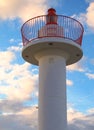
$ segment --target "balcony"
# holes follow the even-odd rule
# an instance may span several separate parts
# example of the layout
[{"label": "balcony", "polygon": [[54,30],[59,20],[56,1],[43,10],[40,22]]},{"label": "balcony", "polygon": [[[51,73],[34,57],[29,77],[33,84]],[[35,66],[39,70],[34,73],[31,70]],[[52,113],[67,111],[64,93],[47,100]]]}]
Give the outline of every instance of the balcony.
[{"label": "balcony", "polygon": [[42,16],[35,17],[29,20],[24,23],[21,29],[22,38],[23,42],[23,46],[25,46],[34,40],[40,39],[41,38],[54,37],[68,39],[74,41],[75,43],[80,45],[80,47],[82,43],[82,39],[84,30],[82,24],[78,21],[70,17],[65,16],[61,15],[54,15],[56,16],[52,15],[50,16],[46,15],[42,15]]}]

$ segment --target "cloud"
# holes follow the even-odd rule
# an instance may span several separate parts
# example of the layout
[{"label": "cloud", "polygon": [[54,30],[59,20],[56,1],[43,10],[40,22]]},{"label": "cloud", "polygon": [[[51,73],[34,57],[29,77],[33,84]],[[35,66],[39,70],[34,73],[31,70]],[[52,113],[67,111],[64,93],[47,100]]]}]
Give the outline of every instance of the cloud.
[{"label": "cloud", "polygon": [[67,66],[67,70],[71,72],[71,71],[75,71],[84,72],[84,69],[80,63],[75,63],[75,64]]},{"label": "cloud", "polygon": [[[15,129],[22,130],[34,130],[38,128],[38,109],[34,108],[36,107],[33,107],[29,108],[24,108],[20,111],[13,114],[7,115],[9,114],[1,115],[0,118],[0,128],[3,130],[11,130]],[[69,108],[68,111],[68,130],[93,130],[94,128],[94,108],[91,113],[85,114],[83,114],[83,113],[76,110],[72,108]]]},{"label": "cloud", "polygon": [[11,43],[12,43],[16,40],[12,38],[8,41]]},{"label": "cloud", "polygon": [[23,20],[27,20],[32,17],[42,14],[44,14],[45,9],[46,11],[47,4],[45,4],[46,0],[8,0],[10,1],[5,0],[1,1],[3,0],[0,0],[0,18],[3,19],[11,18],[12,19],[18,17],[22,19]]},{"label": "cloud", "polygon": [[71,109],[68,110],[68,127],[69,129],[67,130],[93,130],[94,128],[94,122],[93,124],[94,120],[94,111],[91,112],[93,113],[84,114],[81,112],[75,110],[71,108]]},{"label": "cloud", "polygon": [[94,0],[89,0],[91,1],[87,0],[89,2],[89,6],[86,8],[85,12],[78,13],[80,14],[78,15],[74,14],[70,17],[72,17],[76,19],[81,22],[85,29],[84,32],[87,33],[94,32],[94,18],[93,20],[94,14]]},{"label": "cloud", "polygon": [[67,66],[67,71],[71,71],[70,72],[74,71],[85,72],[86,70],[85,66],[84,66],[87,58],[84,56],[83,56],[81,60],[78,62],[74,64]]},{"label": "cloud", "polygon": [[15,60],[15,54],[13,52],[9,51],[0,51],[0,61],[3,61],[1,62],[0,62],[0,66],[2,66],[2,67],[10,65],[10,63],[14,58]]},{"label": "cloud", "polygon": [[10,115],[10,113],[15,113],[22,110],[23,106],[23,102],[19,100],[11,100],[5,99],[7,100],[2,100],[0,103],[0,109],[1,115],[4,114],[4,116],[6,112],[6,115]]},{"label": "cloud", "polygon": [[[17,46],[19,47],[13,46],[11,46],[4,51],[0,51],[0,76],[0,114],[0,129],[5,130],[12,130],[17,128],[18,130],[21,127],[22,130],[30,129],[31,130],[31,128],[33,129],[31,125],[29,126],[23,126],[23,122],[20,126],[19,121],[19,119],[23,120],[24,119],[24,115],[21,115],[21,118],[20,116],[25,106],[25,104],[23,104],[29,100],[30,100],[31,104],[29,106],[32,104],[33,104],[33,100],[34,100],[32,95],[34,92],[37,99],[38,79],[38,74],[34,72],[36,71],[34,67],[31,65],[25,62],[20,63],[20,64],[16,62],[15,61],[17,57],[17,54],[19,58],[19,55],[21,47],[21,45]],[[14,119],[13,120],[13,115],[16,118]],[[16,116],[17,113],[19,113],[20,114]],[[17,121],[16,119],[17,117]],[[12,121],[12,125],[11,123]],[[26,117],[27,119],[27,116]],[[30,120],[30,117],[29,118]],[[8,121],[9,120],[11,121]],[[27,123],[28,125],[28,122]]]},{"label": "cloud", "polygon": [[76,119],[81,118],[85,115],[84,114],[78,111],[77,111],[70,107],[70,109],[69,107],[67,113],[68,111],[68,121],[69,123],[74,121]]},{"label": "cloud", "polygon": [[13,50],[18,50],[19,49],[15,47],[11,47],[10,50],[8,47],[7,51],[1,51],[0,54],[0,61],[3,61],[1,62],[0,63],[0,74],[3,76],[0,76],[0,94],[2,94],[6,95],[7,99],[10,100],[22,100],[22,101],[27,99],[30,98],[31,93],[34,91],[35,91],[37,83],[38,77],[38,75],[36,74],[34,75],[31,70],[31,73],[30,70],[30,64],[26,63],[20,64],[14,63],[14,59],[16,59],[15,51],[13,53]]},{"label": "cloud", "polygon": [[[29,98],[30,94],[33,92],[35,83],[37,79],[37,76],[35,75],[32,76],[29,71],[28,68],[28,64],[25,63],[21,65],[16,65],[12,66],[12,67],[7,74],[7,72],[2,72],[2,69],[1,71],[2,77],[0,77],[1,81],[0,93],[2,93],[6,94],[8,99],[12,100],[16,99],[15,100],[19,99],[17,100],[24,100],[28,98]],[[8,67],[7,70],[8,72]]]},{"label": "cloud", "polygon": [[91,2],[88,8],[87,7],[87,11],[86,15],[87,21],[86,21],[88,25],[89,26],[94,28],[94,2]]},{"label": "cloud", "polygon": [[90,73],[86,73],[85,75],[90,79],[94,79],[94,74]]},{"label": "cloud", "polygon": [[16,46],[12,46],[7,49],[10,51],[21,51],[22,49],[22,47]]},{"label": "cloud", "polygon": [[88,110],[88,113],[93,114],[94,114],[94,108],[92,108]]},{"label": "cloud", "polygon": [[0,116],[0,129],[5,130],[14,130],[12,129],[16,130],[14,129],[21,130],[36,130],[37,128],[37,109],[33,108],[28,108],[30,109],[26,109],[22,110],[22,112],[17,113],[10,115],[12,114],[9,115],[5,114],[7,115]]},{"label": "cloud", "polygon": [[73,85],[73,81],[67,79],[66,82],[67,86],[72,86]]},{"label": "cloud", "polygon": [[62,6],[62,2],[63,4],[62,0],[57,0],[59,1],[55,0],[54,1],[46,0],[8,0],[10,1],[5,0],[1,1],[3,0],[0,0],[0,18],[4,20],[9,19],[13,19],[18,17],[19,18],[23,20],[24,21],[25,21],[31,18],[36,16],[43,15],[46,13],[48,7],[54,7],[58,6],[58,7]]}]

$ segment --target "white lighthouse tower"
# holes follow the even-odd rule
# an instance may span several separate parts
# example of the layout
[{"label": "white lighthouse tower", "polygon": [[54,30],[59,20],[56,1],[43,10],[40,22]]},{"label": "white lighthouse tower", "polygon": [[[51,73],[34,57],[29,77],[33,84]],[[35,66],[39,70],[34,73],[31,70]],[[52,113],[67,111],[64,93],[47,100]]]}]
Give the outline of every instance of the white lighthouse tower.
[{"label": "white lighthouse tower", "polygon": [[38,122],[39,126],[39,130],[67,130],[67,117],[66,96],[66,65],[69,65],[74,63],[80,60],[83,54],[81,47],[82,38],[83,34],[83,27],[80,22],[72,18],[65,16],[61,15],[57,15],[55,9],[51,8],[50,8],[47,15],[44,15],[33,18],[24,23],[21,30],[23,43],[22,57],[28,62],[32,64],[40,66],[39,67],[39,92],[38,117],[39,121]]}]

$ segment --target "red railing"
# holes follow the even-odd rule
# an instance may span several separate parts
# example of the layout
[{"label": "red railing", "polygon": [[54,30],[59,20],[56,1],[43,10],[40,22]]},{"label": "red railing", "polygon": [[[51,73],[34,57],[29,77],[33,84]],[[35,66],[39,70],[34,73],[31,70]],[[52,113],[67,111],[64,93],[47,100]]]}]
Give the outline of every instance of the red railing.
[{"label": "red railing", "polygon": [[24,47],[26,45],[27,45],[30,41],[41,38],[46,37],[59,37],[72,40],[78,44],[81,45],[82,41],[83,34],[84,30],[82,24],[78,21],[70,17],[65,16],[61,15],[51,16],[51,19],[53,16],[55,20],[55,16],[57,20],[57,23],[51,23],[51,20],[49,25],[47,22],[47,15],[42,15],[44,16],[39,16],[31,19],[25,22],[22,27],[21,30],[22,38]]}]

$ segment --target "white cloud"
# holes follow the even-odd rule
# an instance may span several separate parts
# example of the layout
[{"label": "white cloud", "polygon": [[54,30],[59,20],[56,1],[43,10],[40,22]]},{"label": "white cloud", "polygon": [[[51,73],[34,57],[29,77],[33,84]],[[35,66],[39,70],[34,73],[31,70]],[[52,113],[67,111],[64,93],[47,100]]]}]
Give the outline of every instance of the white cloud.
[{"label": "white cloud", "polygon": [[69,107],[67,113],[68,111],[68,121],[69,123],[74,121],[76,119],[80,118],[81,119],[84,115],[84,114],[78,111],[77,111],[70,107],[70,109]]},{"label": "white cloud", "polygon": [[22,108],[23,110],[23,102],[19,100],[13,100],[15,99],[11,100],[9,100],[5,99],[7,100],[2,100],[0,103],[0,111],[2,116],[2,113],[6,113],[8,116],[10,112],[11,113],[13,114],[19,111],[21,111]]},{"label": "white cloud", "polygon": [[66,82],[67,86],[72,86],[73,85],[73,81],[67,79]]},{"label": "white cloud", "polygon": [[86,73],[86,76],[90,79],[94,79],[94,74],[90,73]]},{"label": "white cloud", "polygon": [[[38,128],[38,109],[37,109],[34,107],[30,108],[24,108],[18,112],[17,112],[12,115],[11,114],[9,115],[8,116],[6,112],[6,115],[0,116],[0,128],[3,130],[11,130],[15,129],[22,130],[34,130]],[[94,111],[91,112],[93,113],[88,113],[87,115],[82,113],[82,112],[77,111],[72,108],[71,107],[68,111],[68,130],[93,130],[94,128]]]},{"label": "white cloud", "polygon": [[62,6],[62,2],[63,4],[62,0],[57,0],[59,1],[55,0],[54,1],[46,0],[8,0],[10,1],[6,0],[0,0],[0,18],[3,19],[11,19],[19,17],[20,18],[24,21],[25,21],[33,17],[45,14],[47,10],[48,7],[54,7],[58,6],[58,7]]},{"label": "white cloud", "polygon": [[67,70],[71,72],[72,71],[74,71],[85,72],[85,68],[86,69],[84,65],[85,65],[85,62],[87,58],[84,56],[83,56],[81,60],[78,62],[74,64],[67,66]]},{"label": "white cloud", "polygon": [[[2,82],[0,89],[0,93],[3,93],[7,95],[8,99],[13,100],[24,100],[28,98],[29,98],[30,94],[32,93],[34,89],[35,83],[37,80],[37,76],[35,75],[32,76],[30,73],[30,71],[28,69],[28,65],[29,64],[25,63],[21,65],[15,65],[11,67],[13,68],[9,70],[11,71],[7,73],[8,72],[4,72],[0,73],[2,74],[2,78],[1,76],[0,78]],[[3,83],[6,84],[4,88],[4,86]]]},{"label": "white cloud", "polygon": [[10,51],[21,51],[22,49],[22,47],[16,46],[12,46],[7,49]]},{"label": "white cloud", "polygon": [[21,51],[22,49],[22,47],[18,46],[12,46],[10,47],[6,50],[13,51]]},{"label": "white cloud", "polygon": [[87,9],[86,18],[87,18],[87,22],[88,26],[93,27],[94,29],[94,0],[93,3],[92,1]]},{"label": "white cloud", "polygon": [[10,40],[9,38],[9,42],[12,44],[16,44],[15,43],[20,46],[22,46],[22,43],[18,43],[21,42],[21,39],[17,39],[11,38]]},{"label": "white cloud", "polygon": [[[6,76],[5,76],[6,72],[10,71],[12,69],[12,65],[11,62],[16,58],[14,53],[10,51],[0,51],[0,62],[1,60],[0,65],[0,76],[1,74],[0,79],[0,83],[4,77],[6,77]],[[7,77],[8,75],[7,79],[8,77],[9,79],[9,75],[8,73]],[[5,78],[5,79],[6,79],[6,78]]]},{"label": "white cloud", "polygon": [[75,63],[75,64],[67,66],[67,70],[70,71],[75,71],[84,72],[84,70],[81,64],[79,63]]},{"label": "white cloud", "polygon": [[88,110],[89,115],[90,114],[94,114],[94,108],[92,108]]},{"label": "white cloud", "polygon": [[22,112],[16,113],[12,115],[6,115],[8,114],[1,116],[0,117],[0,129],[3,130],[14,130],[12,129],[16,130],[14,129],[21,130],[36,130],[37,128],[37,109],[33,108],[29,109],[22,110]]},{"label": "white cloud", "polygon": [[68,110],[68,125],[69,123],[68,127],[69,129],[67,130],[93,130],[94,128],[94,110],[92,113],[88,113],[87,115],[82,113],[82,112],[77,111],[71,108]]},{"label": "white cloud", "polygon": [[11,43],[12,43],[16,40],[12,38],[8,41]]},{"label": "white cloud", "polygon": [[42,14],[44,14],[45,9],[46,11],[47,4],[45,4],[46,0],[8,0],[10,1],[5,0],[1,1],[3,0],[0,0],[0,16],[2,19],[13,18],[18,17],[24,20],[27,20],[32,17]]},{"label": "white cloud", "polygon": [[78,15],[75,14],[70,17],[72,17],[76,19],[81,22],[84,27],[85,28],[84,33],[87,33],[94,32],[94,0],[89,0],[91,1],[87,0],[89,3],[89,5],[86,10],[84,14],[83,12]]},{"label": "white cloud", "polygon": [[[30,64],[26,63],[20,64],[13,63],[13,62],[16,57],[14,52],[9,50],[15,50],[15,46],[13,49],[12,46],[11,49],[6,50],[8,51],[4,51],[0,52],[0,76],[1,74],[0,79],[0,94],[4,94],[6,95],[8,100],[22,100],[22,101],[27,99],[29,98],[31,93],[36,89],[37,79],[38,81],[38,76],[37,74],[35,75],[31,73],[29,67],[30,69]],[[16,49],[18,49],[17,47]]]},{"label": "white cloud", "polygon": [[[20,126],[20,124],[16,127],[15,123],[19,123],[20,122],[16,120],[13,120],[13,125],[11,125],[12,119],[13,114],[15,113],[17,114],[17,112],[23,110],[24,101],[30,100],[33,104],[33,100],[32,93],[37,93],[38,81],[38,74],[34,74],[34,70],[33,72],[34,67],[33,67],[29,64],[25,62],[26,63],[19,64],[15,63],[14,59],[16,59],[16,51],[20,50],[19,49],[15,49],[15,47],[10,47],[5,51],[1,51],[0,54],[0,88],[0,117],[0,123],[2,122],[2,125],[0,124],[0,129],[5,130],[11,130],[15,129],[14,126],[17,128],[21,127],[23,129],[21,130],[25,130],[29,127],[25,126]],[[20,116],[17,116],[19,121],[19,117],[20,118],[24,118],[25,117],[18,115]],[[2,112],[4,116],[1,116],[2,114]],[[9,120],[10,118],[11,122],[7,120]],[[4,120],[5,122],[4,124],[3,122]],[[31,125],[30,128],[31,130]],[[7,125],[4,125],[5,124]]]},{"label": "white cloud", "polygon": [[0,66],[4,67],[5,66],[9,65],[11,61],[15,58],[15,54],[13,52],[9,51],[0,51],[0,59],[1,63],[0,61]]}]

